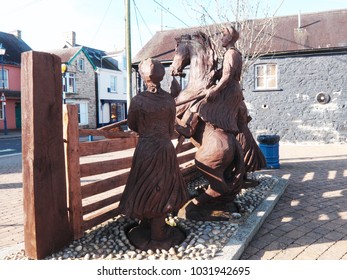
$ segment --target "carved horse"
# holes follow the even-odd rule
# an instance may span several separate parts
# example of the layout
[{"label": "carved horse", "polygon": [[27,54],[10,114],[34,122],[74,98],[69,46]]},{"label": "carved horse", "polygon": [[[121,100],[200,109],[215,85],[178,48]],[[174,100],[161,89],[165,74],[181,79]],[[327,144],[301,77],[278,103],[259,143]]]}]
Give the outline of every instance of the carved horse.
[{"label": "carved horse", "polygon": [[[194,124],[194,128],[190,128],[189,132],[181,133],[183,130],[176,130],[187,137],[191,136],[191,142],[198,148],[196,153],[195,160],[197,168],[201,171],[210,184],[206,191],[195,198],[198,203],[192,204],[192,201],[186,208],[186,217],[196,219],[214,219],[211,215],[207,217],[202,214],[202,209],[216,211],[228,211],[233,204],[233,200],[243,185],[243,180],[245,171],[245,167],[243,159],[243,154],[241,146],[233,134],[214,127],[210,124],[204,121],[195,114],[191,114],[189,108],[201,99],[204,90],[212,85],[215,81],[215,77],[217,62],[214,51],[211,46],[209,38],[203,32],[198,32],[191,35],[184,35],[176,39],[177,43],[175,55],[170,70],[172,75],[178,76],[183,74],[183,69],[190,64],[189,80],[186,88],[177,95],[176,100],[176,104],[182,104],[177,107],[177,128],[184,125],[187,120]],[[191,217],[188,212],[194,213]]]}]

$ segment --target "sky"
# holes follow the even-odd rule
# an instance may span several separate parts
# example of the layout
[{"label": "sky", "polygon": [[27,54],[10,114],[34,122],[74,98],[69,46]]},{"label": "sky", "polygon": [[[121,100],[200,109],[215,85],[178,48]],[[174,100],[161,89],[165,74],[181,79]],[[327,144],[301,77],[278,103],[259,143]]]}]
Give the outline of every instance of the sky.
[{"label": "sky", "polygon": [[[1,13],[0,20],[0,31],[5,32],[16,30],[22,30],[22,38],[34,51],[42,51],[60,48],[64,45],[63,35],[66,32],[75,31],[78,44],[110,52],[124,48],[125,42],[125,15],[124,0],[10,0],[0,0]],[[218,19],[217,12],[217,2],[224,2],[233,0],[130,0],[132,56],[136,54],[157,31],[178,28],[197,26],[201,24],[201,5],[214,19]],[[301,14],[340,9],[347,9],[347,0],[253,0],[252,3],[261,3],[260,10],[278,16]]]}]

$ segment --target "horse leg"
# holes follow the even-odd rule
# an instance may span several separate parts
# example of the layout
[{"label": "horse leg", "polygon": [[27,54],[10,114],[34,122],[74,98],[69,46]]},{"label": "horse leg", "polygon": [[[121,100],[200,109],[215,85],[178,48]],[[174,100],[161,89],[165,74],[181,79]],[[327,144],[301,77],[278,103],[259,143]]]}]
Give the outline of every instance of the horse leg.
[{"label": "horse leg", "polygon": [[[242,152],[241,148],[234,135],[225,132],[219,129],[215,129],[207,124],[202,139],[202,145],[197,151],[195,160],[197,168],[202,171],[205,178],[209,181],[210,185],[206,191],[195,198],[186,206],[185,215],[188,218],[202,220],[224,220],[229,219],[229,213],[237,211],[236,205],[233,202],[233,200],[240,189],[244,168]],[[231,180],[227,174],[232,176]]]},{"label": "horse leg", "polygon": [[176,130],[179,134],[183,135],[188,138],[195,134],[199,120],[198,114],[191,112],[188,108],[183,115],[182,118],[183,119],[176,118]]}]

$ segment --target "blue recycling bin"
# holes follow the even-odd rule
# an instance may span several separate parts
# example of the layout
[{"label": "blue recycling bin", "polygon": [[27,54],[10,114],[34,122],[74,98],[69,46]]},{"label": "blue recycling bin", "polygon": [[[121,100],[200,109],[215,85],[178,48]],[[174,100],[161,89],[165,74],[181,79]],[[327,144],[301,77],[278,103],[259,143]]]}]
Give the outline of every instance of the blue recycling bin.
[{"label": "blue recycling bin", "polygon": [[280,168],[279,157],[279,144],[280,136],[278,135],[260,135],[256,138],[259,143],[259,147],[261,150],[265,158],[266,162],[266,168],[273,169],[278,169]]}]

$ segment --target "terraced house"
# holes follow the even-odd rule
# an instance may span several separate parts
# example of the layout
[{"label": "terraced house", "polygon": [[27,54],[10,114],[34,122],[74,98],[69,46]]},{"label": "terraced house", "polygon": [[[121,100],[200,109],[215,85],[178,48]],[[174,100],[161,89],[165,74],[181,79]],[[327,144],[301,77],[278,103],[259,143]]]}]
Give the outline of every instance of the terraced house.
[{"label": "terraced house", "polygon": [[62,49],[51,50],[46,52],[52,53],[60,57],[62,64],[63,86],[63,102],[78,105],[79,126],[86,128],[94,128],[125,119],[127,115],[126,109],[127,107],[124,81],[125,73],[118,68],[118,60],[113,59],[114,55],[121,58],[121,54],[109,54],[104,51],[76,44],[76,36],[74,32],[69,32],[66,43]]},{"label": "terraced house", "polygon": [[32,49],[21,39],[21,31],[17,30],[11,33],[0,32],[0,73],[0,94],[1,98],[0,109],[0,130],[7,134],[7,130],[16,129],[21,129],[21,74],[20,76],[21,68],[21,54]]}]

